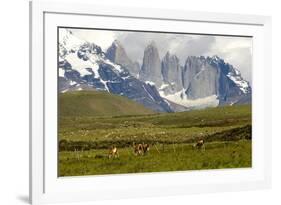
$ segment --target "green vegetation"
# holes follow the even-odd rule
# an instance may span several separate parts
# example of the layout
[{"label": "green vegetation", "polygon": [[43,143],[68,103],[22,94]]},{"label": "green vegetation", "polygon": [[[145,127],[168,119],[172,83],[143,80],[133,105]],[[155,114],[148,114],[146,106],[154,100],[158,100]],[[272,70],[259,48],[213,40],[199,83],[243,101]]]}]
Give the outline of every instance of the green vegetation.
[{"label": "green vegetation", "polygon": [[113,114],[116,115],[127,115],[148,114],[152,114],[153,112],[142,105],[128,99],[128,98],[117,95],[111,94],[106,92],[96,91],[76,91],[70,92],[63,93],[59,95],[59,116],[72,116],[76,117],[81,116],[109,116]]},{"label": "green vegetation", "polygon": [[[61,93],[59,104],[59,174],[61,176],[125,173],[182,170],[244,167],[251,167],[251,105],[228,106],[176,113],[154,113],[140,105],[123,97],[101,92],[84,92]],[[151,149],[146,156],[135,156],[132,151],[132,145],[134,143],[150,143]],[[108,147],[117,146],[120,157],[116,159],[107,159]],[[206,150],[194,150],[191,145],[199,139],[203,139],[206,143]]]},{"label": "green vegetation", "polygon": [[[112,159],[107,158],[108,150],[103,149],[99,149],[87,151],[69,152],[61,152],[59,166],[60,176],[71,176],[111,174],[132,173],[149,172],[172,171],[195,170],[210,169],[233,168],[251,167],[251,141],[241,141],[237,142],[229,142],[207,143],[205,151],[193,149],[191,144],[164,145],[164,151],[163,149],[163,145],[153,145],[147,155],[141,156],[135,156],[131,148],[121,148],[119,151],[119,158]],[[159,146],[156,150],[155,146]]]}]

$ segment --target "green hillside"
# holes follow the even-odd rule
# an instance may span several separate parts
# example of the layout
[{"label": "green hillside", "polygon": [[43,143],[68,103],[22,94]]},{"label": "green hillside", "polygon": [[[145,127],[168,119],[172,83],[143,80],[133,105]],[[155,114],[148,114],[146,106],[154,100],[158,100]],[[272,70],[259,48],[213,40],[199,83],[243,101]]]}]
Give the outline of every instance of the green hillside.
[{"label": "green hillside", "polygon": [[128,98],[100,91],[72,91],[74,92],[60,93],[59,96],[59,117],[74,117],[89,116],[87,117],[94,116],[109,116],[130,115],[153,114],[154,112],[146,108],[142,105],[133,101],[128,99]]},{"label": "green hillside", "polygon": [[59,136],[60,140],[67,140],[75,142],[79,141],[90,142],[94,142],[96,147],[100,147],[113,143],[117,143],[121,146],[135,142],[148,142],[175,143],[192,142],[198,138],[204,138],[209,141],[219,140],[224,142],[226,137],[230,140],[238,138],[249,138],[251,127],[251,105],[237,105],[235,106],[229,106],[213,108],[209,108],[202,110],[195,110],[186,112],[172,113],[159,113],[147,115],[143,115],[110,117],[61,117],[59,123],[60,127],[59,132]]}]

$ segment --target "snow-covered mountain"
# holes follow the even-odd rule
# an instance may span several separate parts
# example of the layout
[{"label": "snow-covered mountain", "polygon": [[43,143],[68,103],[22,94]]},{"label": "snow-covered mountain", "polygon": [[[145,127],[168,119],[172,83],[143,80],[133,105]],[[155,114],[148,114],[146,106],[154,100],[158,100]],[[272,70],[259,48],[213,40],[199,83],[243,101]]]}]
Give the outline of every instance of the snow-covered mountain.
[{"label": "snow-covered mountain", "polygon": [[249,83],[243,79],[240,72],[235,68],[217,56],[210,57],[198,56],[188,56],[185,61],[184,65],[181,65],[177,56],[168,52],[161,60],[155,42],[151,42],[144,50],[143,61],[141,66],[129,58],[124,48],[119,41],[114,41],[105,53],[98,45],[84,41],[76,37],[68,29],[60,29],[59,36],[59,86],[60,92],[66,92],[70,90],[81,90],[90,89],[101,90],[125,96],[153,110],[162,112],[181,111],[223,105],[227,105],[251,103],[251,88]]},{"label": "snow-covered mountain", "polygon": [[72,90],[92,89],[106,91],[115,94],[125,96],[153,110],[161,112],[172,112],[172,110],[168,104],[159,94],[155,86],[151,84],[143,82],[137,79],[132,75],[129,72],[124,66],[114,63],[106,57],[106,55],[98,45],[84,41],[82,41],[74,36],[69,30],[60,30],[59,43],[59,92],[65,92]]}]

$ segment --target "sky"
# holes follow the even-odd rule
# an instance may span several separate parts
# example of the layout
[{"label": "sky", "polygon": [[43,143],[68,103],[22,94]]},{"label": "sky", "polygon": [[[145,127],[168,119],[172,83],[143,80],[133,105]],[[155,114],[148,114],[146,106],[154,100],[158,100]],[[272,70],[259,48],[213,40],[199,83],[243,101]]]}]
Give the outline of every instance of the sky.
[{"label": "sky", "polygon": [[71,29],[74,35],[83,40],[99,45],[103,49],[104,53],[114,40],[119,40],[125,49],[128,56],[134,61],[136,61],[142,64],[143,53],[146,46],[152,41],[156,43],[160,57],[161,58],[165,55],[167,51],[178,56],[182,65],[184,65],[185,59],[189,56],[210,56],[217,55],[240,71],[243,78],[252,84],[252,38],[248,37],[202,35],[180,34],[142,32],[101,30],[87,29]]}]

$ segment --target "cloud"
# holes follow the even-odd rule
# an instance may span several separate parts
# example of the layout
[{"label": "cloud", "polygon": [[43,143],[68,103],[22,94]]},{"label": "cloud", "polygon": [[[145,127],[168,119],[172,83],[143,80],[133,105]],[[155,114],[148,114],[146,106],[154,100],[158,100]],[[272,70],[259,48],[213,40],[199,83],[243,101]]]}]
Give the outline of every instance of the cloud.
[{"label": "cloud", "polygon": [[144,32],[115,31],[82,29],[72,29],[72,32],[78,37],[87,41],[92,42],[102,47],[105,52],[115,39],[118,39],[126,50],[128,56],[134,61],[142,63],[143,53],[146,46],[153,40],[156,44],[161,58],[165,55],[167,51],[177,55],[180,60],[180,63],[183,65],[187,56],[210,56],[217,55],[224,59],[227,62],[231,64],[236,68],[241,71],[242,76],[251,83],[252,79],[252,39],[245,37],[229,37],[223,36],[201,35],[179,34],[156,33]]},{"label": "cloud", "polygon": [[106,50],[112,43],[117,37],[118,34],[116,32],[112,31],[102,30],[84,29],[70,29],[74,35],[83,40],[94,43],[98,45],[104,50]]},{"label": "cloud", "polygon": [[217,55],[224,59],[227,62],[231,64],[239,70],[240,70],[243,77],[251,83],[252,79],[252,39],[245,37],[228,37],[222,36],[200,35],[178,34],[163,34],[155,33],[133,32],[126,32],[118,35],[118,39],[122,44],[130,58],[141,63],[143,56],[143,52],[145,48],[151,41],[155,41],[158,48],[159,54],[161,58],[164,56],[167,51],[176,54],[180,60],[180,62],[183,66],[187,56],[210,56]]},{"label": "cloud", "polygon": [[146,46],[152,41],[156,43],[160,57],[163,57],[168,50],[171,53],[176,54],[179,58],[182,64],[183,64],[188,55],[204,55],[211,45],[215,40],[215,38],[211,36],[202,36],[198,37],[197,35],[169,34],[150,33],[138,32],[127,32],[122,35],[118,35],[118,39],[122,44],[126,51],[129,57],[141,63],[143,56],[143,52]]},{"label": "cloud", "polygon": [[216,41],[215,42],[206,54],[209,55],[217,55],[224,59],[227,62],[231,64],[236,68],[241,71],[242,76],[251,83],[252,83],[252,39],[247,37],[225,37],[219,36],[221,37],[216,37]]}]

